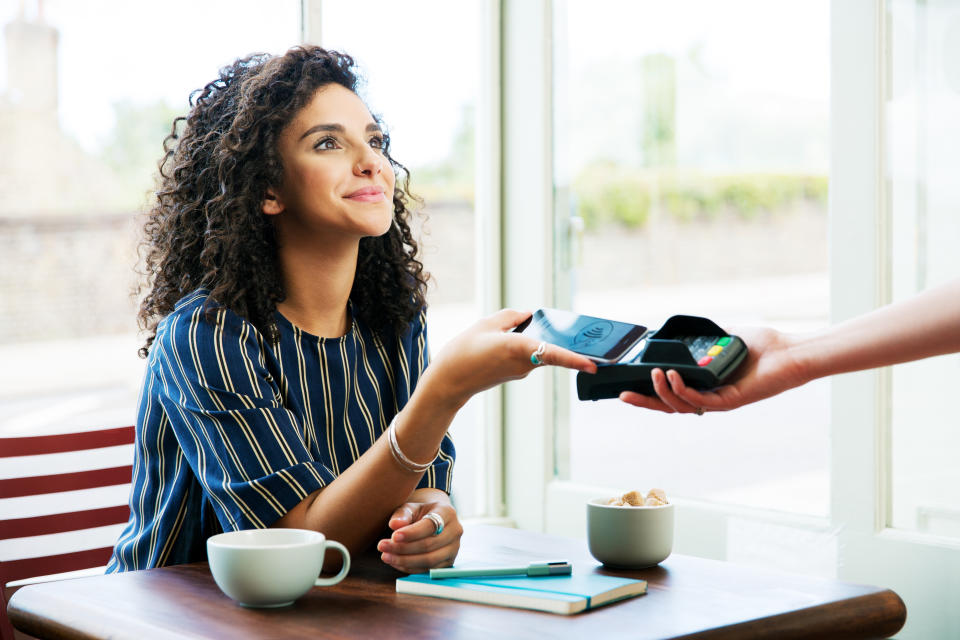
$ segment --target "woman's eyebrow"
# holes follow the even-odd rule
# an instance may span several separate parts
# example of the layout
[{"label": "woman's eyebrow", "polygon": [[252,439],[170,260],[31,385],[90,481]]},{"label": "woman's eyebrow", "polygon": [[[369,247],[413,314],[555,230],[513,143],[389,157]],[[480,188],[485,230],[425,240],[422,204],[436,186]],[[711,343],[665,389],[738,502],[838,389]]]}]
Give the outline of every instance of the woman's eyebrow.
[{"label": "woman's eyebrow", "polygon": [[[346,129],[340,124],[333,123],[331,124],[319,124],[315,125],[302,134],[300,140],[301,140],[315,133],[322,132],[332,132],[343,133]],[[381,127],[375,123],[366,125],[365,132],[378,132],[382,133]]]},{"label": "woman's eyebrow", "polygon": [[345,130],[343,126],[339,124],[318,124],[310,128],[301,135],[301,140],[312,134],[323,131],[343,133]]}]

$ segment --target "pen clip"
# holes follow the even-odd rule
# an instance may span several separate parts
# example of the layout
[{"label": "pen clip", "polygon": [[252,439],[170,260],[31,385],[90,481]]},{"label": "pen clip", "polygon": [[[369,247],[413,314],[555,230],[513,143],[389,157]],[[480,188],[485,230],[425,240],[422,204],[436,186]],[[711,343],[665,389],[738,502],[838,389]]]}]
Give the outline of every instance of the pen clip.
[{"label": "pen clip", "polygon": [[560,575],[570,575],[572,572],[572,565],[566,561],[554,561],[543,563],[531,563],[528,569],[527,576],[533,576]]}]

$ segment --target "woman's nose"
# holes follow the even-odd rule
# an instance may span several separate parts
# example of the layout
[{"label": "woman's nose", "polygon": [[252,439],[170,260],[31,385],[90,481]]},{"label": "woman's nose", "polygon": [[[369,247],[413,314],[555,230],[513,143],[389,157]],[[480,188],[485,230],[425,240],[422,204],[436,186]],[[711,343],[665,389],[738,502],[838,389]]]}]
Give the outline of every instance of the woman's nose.
[{"label": "woman's nose", "polygon": [[382,169],[382,156],[369,147],[364,147],[358,160],[355,166],[355,174],[359,176],[374,176],[380,173]]}]

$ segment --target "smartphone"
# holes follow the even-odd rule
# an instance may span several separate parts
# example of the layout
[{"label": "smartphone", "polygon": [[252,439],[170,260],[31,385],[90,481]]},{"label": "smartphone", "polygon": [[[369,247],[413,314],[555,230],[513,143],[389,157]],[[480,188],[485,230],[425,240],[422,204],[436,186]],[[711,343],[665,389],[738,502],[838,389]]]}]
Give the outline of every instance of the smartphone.
[{"label": "smartphone", "polygon": [[514,331],[567,349],[586,356],[598,363],[608,364],[616,362],[641,340],[646,332],[646,327],[633,324],[578,314],[573,312],[554,309],[539,309],[527,320],[517,327]]}]

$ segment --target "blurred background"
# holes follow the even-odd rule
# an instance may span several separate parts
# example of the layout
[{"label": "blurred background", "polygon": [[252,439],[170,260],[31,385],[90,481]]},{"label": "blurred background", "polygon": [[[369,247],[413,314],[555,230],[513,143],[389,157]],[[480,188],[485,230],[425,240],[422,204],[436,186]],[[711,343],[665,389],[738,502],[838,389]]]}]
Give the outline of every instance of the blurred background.
[{"label": "blurred background", "polygon": [[[555,3],[554,87],[555,185],[558,207],[557,234],[569,240],[557,257],[557,305],[655,327],[672,313],[700,313],[730,324],[758,322],[796,331],[823,325],[828,319],[827,239],[829,31],[827,1],[768,6],[745,1],[718,8],[705,1],[665,7],[649,3]],[[0,119],[0,360],[0,429],[7,433],[31,433],[131,421],[142,369],[132,293],[140,216],[149,206],[162,142],[190,95],[235,58],[255,51],[282,52],[300,39],[300,2],[127,3],[103,0],[80,3],[49,1],[4,3]],[[481,91],[482,1],[375,3],[362,10],[349,2],[322,2],[320,42],[355,55],[367,80],[363,96],[390,128],[395,157],[412,173],[412,187],[426,202],[415,222],[426,267],[433,275],[429,296],[431,339],[434,350],[484,311],[479,296],[475,197],[477,105]],[[570,404],[570,477],[626,486],[656,481],[679,493],[825,515],[827,511],[827,385],[817,382],[776,406],[726,416],[745,446],[731,446],[724,428],[636,412],[616,403]],[[454,430],[460,450],[457,493],[462,509],[479,516],[486,508],[482,476],[486,454],[475,401],[460,416]],[[602,465],[606,452],[591,426],[598,418],[607,431],[602,439],[684,450],[689,455],[649,466],[639,478],[631,465]],[[747,16],[791,25],[756,37]],[[717,447],[731,450],[721,463],[737,472],[718,473]],[[623,448],[626,463],[638,452]]]},{"label": "blurred background", "polygon": [[[960,5],[949,0],[781,0],[575,1],[538,1],[546,60],[546,110],[521,126],[548,129],[541,158],[548,170],[549,230],[537,241],[551,246],[547,298],[555,306],[656,327],[675,312],[708,316],[728,329],[759,323],[792,332],[814,331],[838,319],[837,302],[876,291],[880,302],[900,300],[960,274],[960,155]],[[204,1],[2,0],[0,18],[0,435],[27,435],[130,424],[143,371],[133,292],[140,216],[152,204],[156,165],[173,118],[186,112],[189,94],[214,78],[220,67],[250,52],[281,53],[304,38],[354,55],[367,81],[361,95],[389,128],[395,157],[410,169],[412,190],[425,200],[414,224],[431,282],[429,293],[430,340],[433,352],[474,319],[500,306],[506,238],[517,211],[502,211],[500,161],[511,144],[500,121],[512,119],[504,78],[524,50],[511,51],[507,27],[517,3],[485,1],[208,0]],[[509,424],[498,391],[471,400],[451,428],[459,451],[453,496],[463,517],[511,519],[502,483],[529,479],[538,500],[545,481],[610,491],[663,487],[692,513],[725,513],[721,537],[688,525],[690,552],[826,576],[846,575],[838,533],[848,525],[838,505],[877,503],[876,531],[923,537],[941,560],[960,547],[960,424],[950,402],[960,371],[960,356],[947,356],[883,371],[876,395],[855,399],[882,416],[862,451],[838,461],[834,449],[845,430],[827,379],[733,413],[681,418],[639,411],[616,402],[578,403],[572,376],[558,375],[549,386],[548,468],[516,471],[504,451],[504,433],[531,426]],[[842,113],[835,96],[875,75],[878,150],[836,147],[834,142],[859,116]],[[832,207],[837,160],[875,167],[878,200],[841,210]],[[875,64],[835,78],[836,61],[863,44],[852,7],[879,20]],[[860,246],[879,252],[875,281],[850,284],[842,276],[874,255]],[[833,236],[837,220],[855,220],[850,252]],[[881,496],[855,493],[862,482],[875,483]],[[858,466],[860,458],[878,461],[875,475]],[[910,569],[897,569],[894,578],[909,582]]]}]

